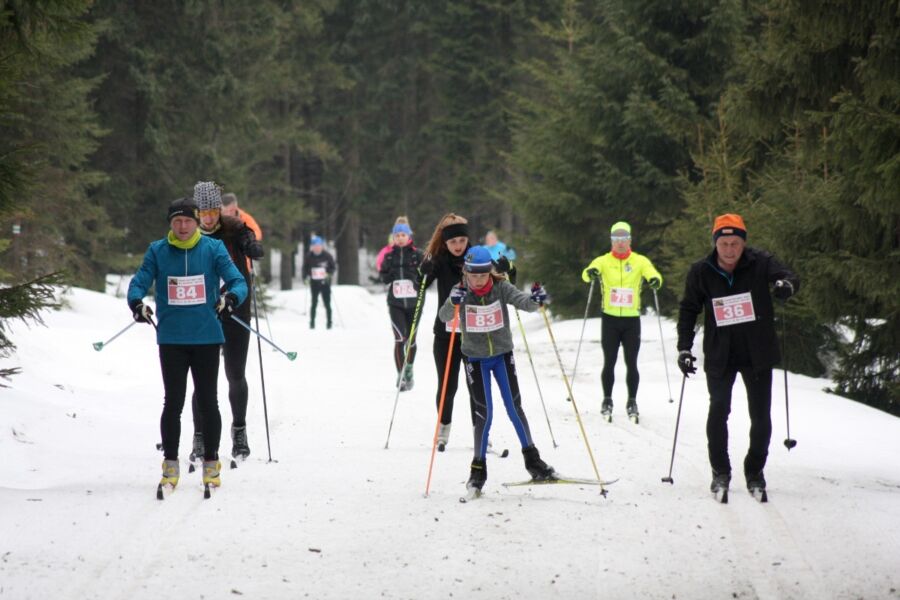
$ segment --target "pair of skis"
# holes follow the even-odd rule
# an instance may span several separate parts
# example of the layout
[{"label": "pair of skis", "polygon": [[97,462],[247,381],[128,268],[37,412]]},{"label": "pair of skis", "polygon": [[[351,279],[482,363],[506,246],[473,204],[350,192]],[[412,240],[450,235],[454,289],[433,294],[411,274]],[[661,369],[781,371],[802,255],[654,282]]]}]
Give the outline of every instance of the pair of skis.
[{"label": "pair of skis", "polygon": [[[558,475],[551,479],[543,479],[539,480],[531,479],[522,481],[502,483],[502,487],[526,487],[546,485],[596,485],[607,486],[615,483],[618,479],[607,481],[599,481],[595,479],[569,477]],[[467,487],[467,493],[458,500],[462,503],[466,503],[481,497],[483,491],[474,487]],[[606,496],[606,490],[603,490],[603,495]]]}]

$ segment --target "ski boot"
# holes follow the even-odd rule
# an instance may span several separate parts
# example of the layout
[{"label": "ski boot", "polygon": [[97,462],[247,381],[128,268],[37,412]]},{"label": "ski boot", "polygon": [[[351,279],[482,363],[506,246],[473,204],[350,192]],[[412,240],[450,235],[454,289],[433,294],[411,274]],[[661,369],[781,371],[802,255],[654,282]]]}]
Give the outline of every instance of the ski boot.
[{"label": "ski boot", "polygon": [[310,329],[313,330],[315,329],[315,321],[313,320],[311,320],[309,326]]},{"label": "ski boot", "polygon": [[612,417],[613,403],[611,398],[607,397],[603,399],[601,410],[601,414],[602,418],[608,422],[612,422]]},{"label": "ski boot", "polygon": [[441,423],[439,427],[437,439],[437,450],[444,453],[447,442],[448,443],[451,426],[451,423],[445,424]]},{"label": "ski boot", "polygon": [[331,328],[332,330],[333,325],[331,320],[328,320],[326,324],[326,329],[330,330]]},{"label": "ski boot", "polygon": [[217,460],[203,460],[203,470],[204,498],[210,498],[210,488],[213,487],[218,488],[221,484],[221,479],[220,475],[221,469],[221,463]]},{"label": "ski boot", "polygon": [[525,461],[525,465],[526,469],[535,481],[546,481],[556,479],[556,474],[552,466],[547,465],[540,457],[538,449],[533,445],[522,450]]},{"label": "ski boot", "polygon": [[173,491],[179,482],[180,469],[178,460],[164,460],[162,463],[162,476],[157,491],[157,499],[162,500],[164,497],[164,487],[169,491]]},{"label": "ski boot", "polygon": [[746,475],[747,487],[750,494],[760,502],[767,502],[766,482],[762,471],[760,471],[755,473]]},{"label": "ski boot", "polygon": [[466,486],[469,491],[477,490],[480,492],[485,484],[487,476],[486,463],[485,459],[474,459],[471,464],[470,469],[470,475],[468,480]]},{"label": "ski boot", "polygon": [[407,391],[413,389],[414,381],[413,376],[414,376],[412,364],[407,364],[404,370],[403,375],[403,380],[405,384],[405,388]]},{"label": "ski boot", "polygon": [[731,478],[731,474],[726,472],[720,473],[713,471],[713,476],[710,489],[717,501],[721,503],[728,503],[728,491]]},{"label": "ski boot", "polygon": [[626,409],[628,417],[631,420],[636,424],[639,422],[639,414],[635,398],[628,398],[626,405]]},{"label": "ski boot", "polygon": [[193,436],[193,441],[192,450],[189,456],[189,473],[193,473],[195,469],[195,464],[203,460],[205,446],[202,432],[195,432]]},{"label": "ski boot", "polygon": [[[233,442],[232,451],[232,455],[233,459],[245,460],[250,454],[250,450],[248,444],[246,430],[246,426],[237,427],[233,426],[231,428],[231,437]],[[237,467],[235,460],[232,460],[232,469]]]}]

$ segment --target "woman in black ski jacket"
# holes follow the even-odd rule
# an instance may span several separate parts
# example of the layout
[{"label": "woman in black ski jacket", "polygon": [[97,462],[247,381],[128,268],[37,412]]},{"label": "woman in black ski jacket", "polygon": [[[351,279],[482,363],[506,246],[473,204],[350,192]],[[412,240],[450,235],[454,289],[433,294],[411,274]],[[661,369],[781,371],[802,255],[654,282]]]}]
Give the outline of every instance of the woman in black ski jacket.
[{"label": "woman in black ski jacket", "polygon": [[392,230],[394,245],[381,264],[380,275],[382,282],[388,285],[387,300],[394,336],[394,358],[398,376],[398,384],[402,392],[413,388],[413,368],[416,346],[413,334],[404,366],[404,349],[411,336],[419,292],[420,278],[418,268],[422,260],[422,252],[412,245],[412,232],[408,224],[397,223]]}]

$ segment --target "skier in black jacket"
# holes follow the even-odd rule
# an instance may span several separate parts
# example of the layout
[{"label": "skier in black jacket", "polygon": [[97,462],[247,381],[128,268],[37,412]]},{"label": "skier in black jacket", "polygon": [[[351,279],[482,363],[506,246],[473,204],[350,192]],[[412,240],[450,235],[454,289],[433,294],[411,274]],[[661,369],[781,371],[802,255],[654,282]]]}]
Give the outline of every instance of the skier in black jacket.
[{"label": "skier in black jacket", "polygon": [[388,285],[387,301],[395,340],[394,349],[394,358],[398,376],[398,383],[402,392],[413,388],[413,368],[416,347],[414,335],[409,346],[408,355],[404,369],[404,349],[410,337],[417,303],[420,280],[418,269],[423,257],[421,250],[416,249],[412,243],[412,232],[408,224],[400,223],[395,225],[392,231],[394,245],[381,264],[380,273],[381,281]]},{"label": "skier in black jacket", "polygon": [[688,273],[678,321],[678,366],[686,376],[696,372],[695,357],[691,354],[697,317],[704,311],[704,333],[703,337],[704,367],[710,399],[707,427],[708,450],[713,476],[711,489],[714,493],[727,491],[731,476],[731,465],[729,460],[727,422],[731,406],[732,387],[739,372],[747,390],[750,420],[750,445],[743,464],[744,473],[749,491],[764,492],[766,484],[764,474],[772,428],[770,415],[771,401],[772,368],[781,360],[775,328],[772,295],[784,302],[800,289],[797,275],[767,252],[746,246],[746,227],[740,215],[726,214],[716,218],[713,228],[714,250],[709,256],[693,264]]},{"label": "skier in black jacket", "polygon": [[[222,241],[236,266],[245,279],[249,292],[245,301],[235,308],[234,314],[246,323],[251,319],[252,291],[251,260],[263,259],[264,251],[254,232],[240,219],[221,215],[222,200],[220,188],[213,182],[198,182],[194,188],[194,201],[197,205],[200,219],[200,230],[203,235]],[[225,339],[223,347],[224,370],[229,384],[229,398],[232,414],[231,436],[233,441],[232,457],[245,459],[250,453],[246,431],[246,419],[248,400],[248,386],[245,375],[250,333],[232,319],[225,319],[222,323]],[[203,456],[203,435],[200,426],[202,422],[199,406],[195,397],[192,404],[194,418],[194,455]]]},{"label": "skier in black jacket", "polygon": [[336,269],[335,261],[332,255],[323,248],[323,239],[318,236],[313,236],[310,242],[310,250],[305,256],[302,269],[302,276],[305,282],[309,283],[311,292],[310,321],[310,329],[314,329],[318,298],[321,294],[326,313],[326,329],[332,329],[331,291],[330,287],[332,277]]}]

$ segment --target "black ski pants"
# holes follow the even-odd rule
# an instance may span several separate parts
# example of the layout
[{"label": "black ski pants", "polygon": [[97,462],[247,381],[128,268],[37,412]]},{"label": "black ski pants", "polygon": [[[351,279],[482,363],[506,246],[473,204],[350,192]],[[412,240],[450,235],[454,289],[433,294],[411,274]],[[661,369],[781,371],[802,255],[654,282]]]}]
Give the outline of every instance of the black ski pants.
[{"label": "black ski pants", "polygon": [[474,399],[475,420],[474,425],[474,459],[485,460],[490,429],[493,417],[493,407],[491,387],[491,374],[496,379],[507,413],[513,425],[523,449],[533,444],[528,421],[522,408],[514,357],[512,352],[483,359],[468,359],[466,367],[468,380]]},{"label": "black ski pants", "polygon": [[[232,427],[245,427],[248,402],[248,383],[246,377],[246,366],[248,355],[250,336],[250,332],[232,319],[225,319],[222,323],[225,340],[222,350],[224,369],[229,386],[228,396],[232,415]],[[202,427],[202,410],[195,391],[192,406],[195,433],[206,432]],[[245,322],[249,322],[249,310],[248,314],[239,316]]]},{"label": "black ski pants", "polygon": [[310,326],[314,327],[315,323],[318,301],[320,295],[321,295],[326,314],[326,323],[329,328],[332,324],[331,293],[330,284],[323,281],[311,280],[310,284],[311,296],[310,319]]},{"label": "black ski pants", "polygon": [[722,375],[706,374],[710,403],[707,424],[708,451],[711,468],[717,473],[731,473],[731,466],[728,454],[728,428],[727,423],[731,408],[732,391],[737,373],[740,373],[747,391],[750,421],[750,443],[744,462],[744,475],[753,474],[762,471],[766,463],[772,430],[771,417],[771,398],[772,370],[753,371],[749,368],[739,368],[728,367]]},{"label": "black ski pants", "polygon": [[204,460],[217,460],[221,433],[221,419],[218,406],[217,391],[220,346],[216,344],[190,345],[169,344],[160,344],[159,355],[165,393],[164,404],[160,424],[164,456],[167,460],[177,460],[181,430],[181,415],[184,406],[186,391],[188,370],[192,376],[196,398],[202,413],[202,426],[204,433],[205,452]]},{"label": "black ski pants", "polygon": [[[415,307],[405,308],[393,305],[388,305],[392,328],[395,340],[394,347],[394,358],[396,367],[398,374],[403,367],[405,346],[410,335],[415,313]],[[409,354],[406,362],[410,365],[414,364],[416,349],[416,342],[414,336],[409,349]]]},{"label": "black ski pants", "polygon": [[[466,361],[461,351],[461,338],[459,334],[455,335],[452,350],[450,346],[450,338],[449,333],[447,336],[435,335],[433,345],[433,353],[438,376],[438,385],[436,395],[436,407],[440,410],[441,391],[444,384],[444,376],[448,355],[450,353],[450,366],[446,386],[446,390],[443,411],[441,415],[441,423],[447,425],[451,423],[455,397],[458,387],[460,365]],[[469,397],[470,413],[474,425],[475,419],[475,410],[472,392],[468,384],[468,378],[465,379]]]},{"label": "black ski pants", "polygon": [[637,365],[637,359],[640,347],[641,324],[640,317],[621,317],[604,314],[602,316],[601,342],[604,358],[604,362],[601,377],[604,398],[611,398],[615,376],[615,366],[617,361],[620,344],[623,348],[626,367],[626,382],[628,394],[628,398],[636,398],[640,378]]}]

